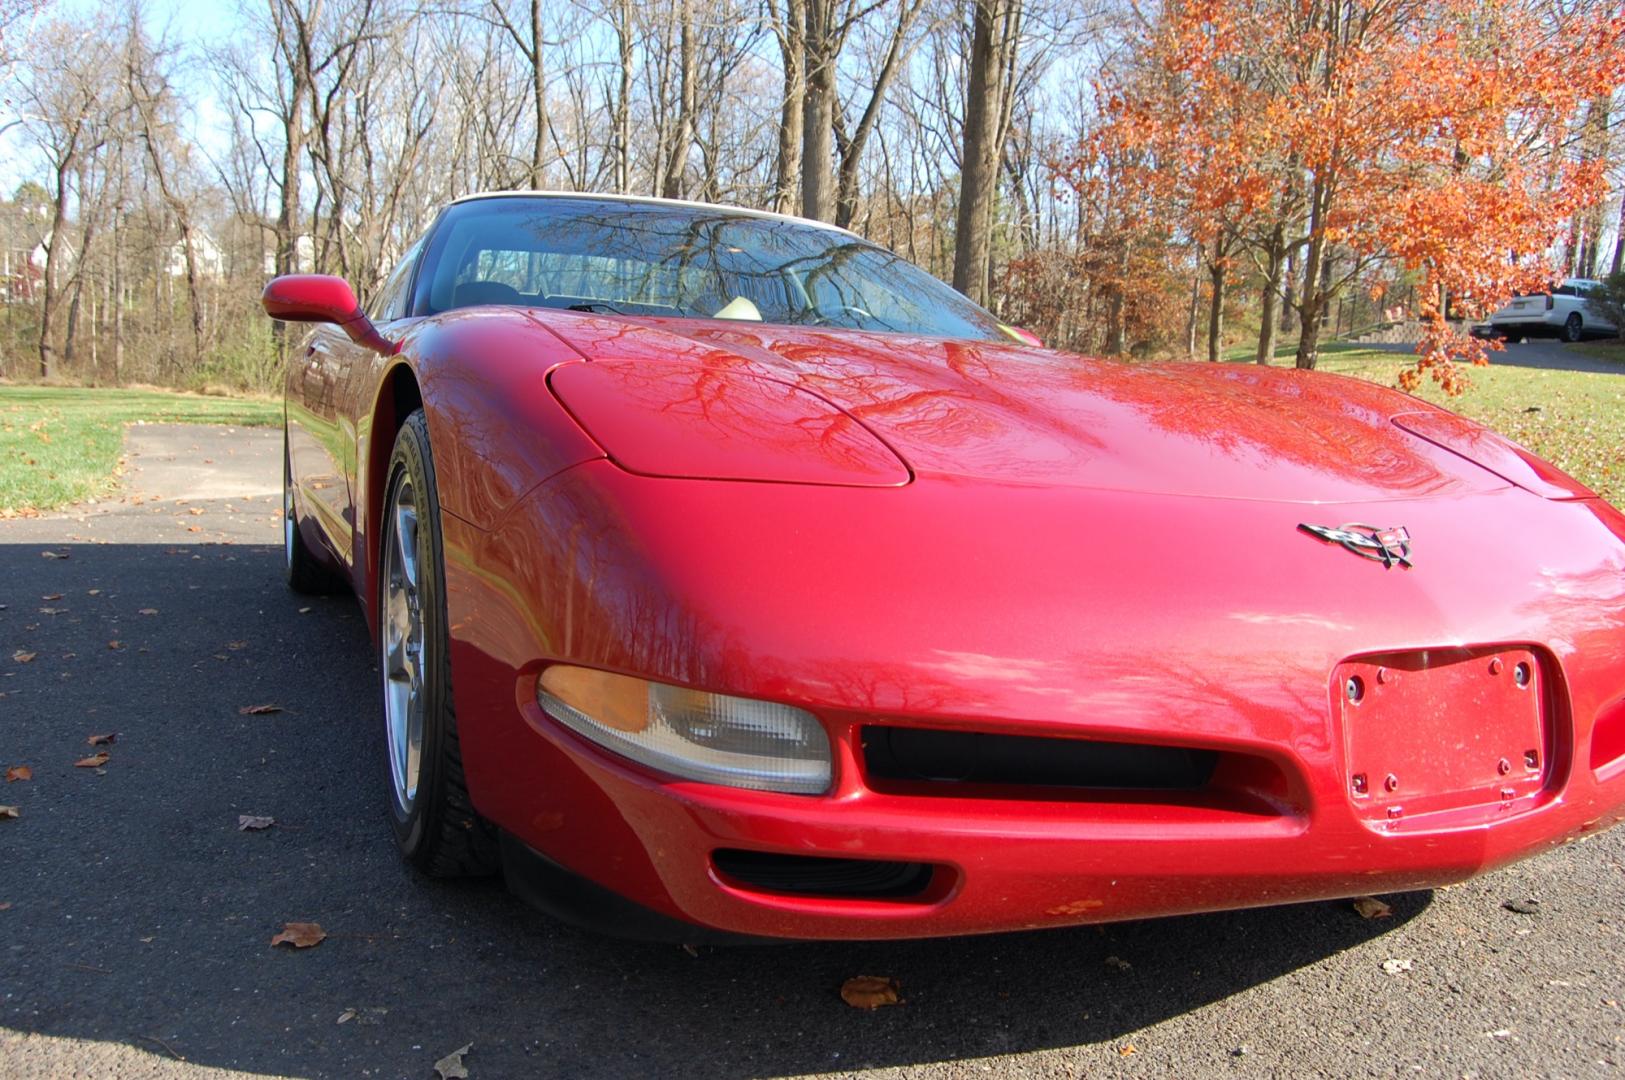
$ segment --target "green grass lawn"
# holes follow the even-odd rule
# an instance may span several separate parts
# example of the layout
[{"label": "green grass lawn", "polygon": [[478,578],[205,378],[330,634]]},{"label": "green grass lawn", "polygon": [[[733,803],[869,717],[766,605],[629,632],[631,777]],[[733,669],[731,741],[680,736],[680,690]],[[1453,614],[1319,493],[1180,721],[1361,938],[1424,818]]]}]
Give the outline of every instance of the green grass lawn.
[{"label": "green grass lawn", "polygon": [[[1625,365],[1618,375],[1514,367],[1492,363],[1490,367],[1470,369],[1471,387],[1459,397],[1448,398],[1429,381],[1416,395],[1481,422],[1552,462],[1616,505],[1625,504]],[[1415,362],[1411,355],[1340,344],[1322,351],[1318,369],[1362,378],[1396,387],[1399,373]],[[1293,349],[1283,348],[1278,364],[1291,365]]]},{"label": "green grass lawn", "polygon": [[210,397],[153,390],[96,389],[29,386],[0,386],[0,515],[46,510],[104,495],[114,489],[125,425],[138,421],[241,425],[271,425],[281,422],[282,403],[271,399]]}]

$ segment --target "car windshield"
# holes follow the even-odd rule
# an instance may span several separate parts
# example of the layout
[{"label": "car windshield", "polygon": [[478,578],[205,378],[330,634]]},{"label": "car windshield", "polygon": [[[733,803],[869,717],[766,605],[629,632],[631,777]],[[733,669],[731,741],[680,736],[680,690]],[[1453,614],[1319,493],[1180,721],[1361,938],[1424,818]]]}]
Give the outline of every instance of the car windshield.
[{"label": "car windshield", "polygon": [[844,232],[805,223],[698,207],[587,199],[504,197],[473,200],[450,207],[434,231],[414,293],[414,312],[430,314],[479,305],[506,304],[647,317],[705,318],[896,332],[960,339],[1001,339],[1005,336],[993,316],[902,258]]}]

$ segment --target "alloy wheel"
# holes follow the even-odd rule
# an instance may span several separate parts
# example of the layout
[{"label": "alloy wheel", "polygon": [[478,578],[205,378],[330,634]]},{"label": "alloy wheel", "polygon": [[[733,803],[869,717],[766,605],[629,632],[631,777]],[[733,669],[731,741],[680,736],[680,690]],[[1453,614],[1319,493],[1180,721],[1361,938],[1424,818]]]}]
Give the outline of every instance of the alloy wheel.
[{"label": "alloy wheel", "polygon": [[410,475],[401,474],[387,512],[388,536],[385,552],[383,610],[380,636],[388,751],[396,810],[404,816],[410,812],[417,796],[423,740],[424,689],[423,652],[425,635],[420,593],[421,574],[418,508]]}]

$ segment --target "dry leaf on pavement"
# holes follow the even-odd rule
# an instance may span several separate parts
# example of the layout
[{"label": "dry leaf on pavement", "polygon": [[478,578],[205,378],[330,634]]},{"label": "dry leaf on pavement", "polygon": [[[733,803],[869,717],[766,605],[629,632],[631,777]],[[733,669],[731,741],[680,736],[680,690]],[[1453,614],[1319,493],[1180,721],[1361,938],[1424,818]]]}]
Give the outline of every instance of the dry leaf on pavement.
[{"label": "dry leaf on pavement", "polygon": [[143,608],[138,611],[138,614],[145,616],[155,616],[159,614],[158,609],[152,608]]},{"label": "dry leaf on pavement", "polygon": [[278,713],[284,711],[281,706],[272,704],[262,704],[239,707],[239,715],[262,715]]},{"label": "dry leaf on pavement", "polygon": [[1390,958],[1382,961],[1381,968],[1386,974],[1396,975],[1402,972],[1407,972],[1413,970],[1413,961],[1409,959]]},{"label": "dry leaf on pavement", "polygon": [[318,923],[290,922],[284,924],[284,929],[271,939],[271,945],[287,944],[300,949],[314,947],[328,936]]},{"label": "dry leaf on pavement", "polygon": [[6,781],[9,783],[17,781],[27,781],[32,779],[32,771],[30,767],[25,765],[10,766],[6,771]]},{"label": "dry leaf on pavement", "polygon": [[1124,1057],[1131,1056],[1138,1052],[1135,1045],[1131,1043],[1124,1045],[1118,1049],[1119,1056]]},{"label": "dry leaf on pavement", "polygon": [[849,1005],[856,1008],[870,1009],[899,1004],[900,983],[892,977],[857,976],[847,979],[840,989],[841,998]]},{"label": "dry leaf on pavement", "polygon": [[20,809],[15,806],[0,805],[0,819],[17,819],[20,815]]},{"label": "dry leaf on pavement", "polygon": [[112,733],[96,734],[91,734],[86,741],[87,745],[94,746],[109,745],[115,743],[118,736],[117,731]]},{"label": "dry leaf on pavement", "polygon": [[246,815],[239,815],[238,822],[239,831],[257,831],[267,829],[275,823],[275,818],[268,816]]},{"label": "dry leaf on pavement", "polygon": [[63,598],[63,594],[59,593],[53,593],[51,594],[44,595],[40,598],[42,602],[52,602],[60,600]]},{"label": "dry leaf on pavement", "polygon": [[74,763],[75,767],[84,768],[98,768],[106,764],[110,759],[110,754],[104,750],[95,754],[78,760]]},{"label": "dry leaf on pavement", "polygon": [[1354,910],[1364,919],[1383,919],[1390,918],[1393,913],[1391,907],[1381,900],[1370,896],[1364,896],[1354,900],[1352,904]]},{"label": "dry leaf on pavement", "polygon": [[463,1061],[463,1057],[471,1051],[472,1042],[435,1062],[433,1067],[439,1080],[468,1080],[469,1076],[468,1068]]},{"label": "dry leaf on pavement", "polygon": [[124,647],[121,641],[114,639],[107,642],[107,648],[115,651],[122,650]]},{"label": "dry leaf on pavement", "polygon": [[13,661],[22,664],[31,663],[38,655],[34,652],[23,650],[18,650],[12,654]]}]

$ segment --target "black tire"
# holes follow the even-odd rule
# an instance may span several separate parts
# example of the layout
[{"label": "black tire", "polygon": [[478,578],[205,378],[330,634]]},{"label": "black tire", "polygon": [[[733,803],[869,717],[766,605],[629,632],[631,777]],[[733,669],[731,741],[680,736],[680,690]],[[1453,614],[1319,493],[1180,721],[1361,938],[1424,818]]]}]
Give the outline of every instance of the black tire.
[{"label": "black tire", "polygon": [[285,427],[284,434],[283,515],[284,527],[285,580],[292,591],[306,595],[325,595],[341,590],[344,586],[343,580],[307,546],[298,527],[291,474],[291,463]]},{"label": "black tire", "polygon": [[1580,342],[1583,337],[1583,323],[1582,316],[1577,312],[1571,312],[1565,321],[1562,331],[1562,338],[1565,342],[1572,343]]},{"label": "black tire", "polygon": [[[389,814],[399,848],[407,860],[429,876],[444,878],[488,875],[500,869],[497,833],[473,808],[463,770],[453,702],[448,640],[440,514],[426,418],[420,409],[408,416],[399,432],[389,466],[380,529],[378,596],[381,683],[386,729],[385,779],[387,783]],[[389,551],[395,540],[397,501],[403,485],[410,484],[416,516],[417,616],[420,620],[421,744],[415,794],[405,806],[391,764],[388,643]]]}]

